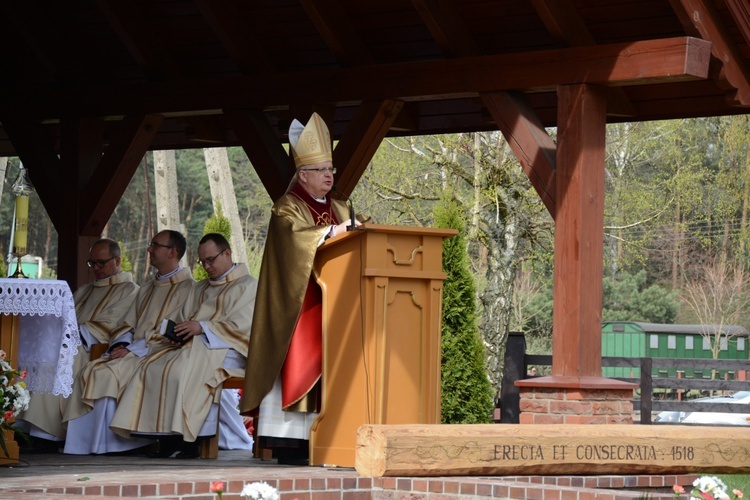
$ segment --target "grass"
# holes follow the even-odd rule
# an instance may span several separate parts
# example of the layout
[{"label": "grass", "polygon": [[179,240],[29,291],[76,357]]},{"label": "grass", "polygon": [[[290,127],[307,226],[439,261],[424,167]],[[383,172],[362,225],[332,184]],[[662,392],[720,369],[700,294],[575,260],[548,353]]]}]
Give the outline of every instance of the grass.
[{"label": "grass", "polygon": [[731,497],[731,490],[736,489],[741,490],[746,496],[750,495],[750,475],[734,474],[729,475],[716,475],[728,486],[728,492]]}]

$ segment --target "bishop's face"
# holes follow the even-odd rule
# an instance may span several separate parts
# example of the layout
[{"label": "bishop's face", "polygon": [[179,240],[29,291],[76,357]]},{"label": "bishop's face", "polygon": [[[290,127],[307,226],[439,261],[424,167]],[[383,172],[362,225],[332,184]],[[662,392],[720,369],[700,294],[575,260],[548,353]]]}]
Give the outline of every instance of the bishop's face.
[{"label": "bishop's face", "polygon": [[333,186],[334,177],[333,172],[333,166],[332,162],[328,161],[302,166],[298,172],[298,179],[299,183],[308,193],[317,198],[323,198],[329,193]]}]

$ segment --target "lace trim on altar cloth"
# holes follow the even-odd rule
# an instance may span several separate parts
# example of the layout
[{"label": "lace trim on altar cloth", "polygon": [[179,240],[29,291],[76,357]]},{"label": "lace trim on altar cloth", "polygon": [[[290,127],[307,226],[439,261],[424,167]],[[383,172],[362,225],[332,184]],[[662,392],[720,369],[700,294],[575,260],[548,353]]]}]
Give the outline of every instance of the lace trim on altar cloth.
[{"label": "lace trim on altar cloth", "polygon": [[79,337],[73,296],[67,283],[63,281],[49,280],[13,279],[0,279],[0,313],[19,316],[19,342],[18,367],[23,370],[27,370],[26,384],[31,392],[69,396],[72,391],[73,375],[73,360],[81,343]]}]

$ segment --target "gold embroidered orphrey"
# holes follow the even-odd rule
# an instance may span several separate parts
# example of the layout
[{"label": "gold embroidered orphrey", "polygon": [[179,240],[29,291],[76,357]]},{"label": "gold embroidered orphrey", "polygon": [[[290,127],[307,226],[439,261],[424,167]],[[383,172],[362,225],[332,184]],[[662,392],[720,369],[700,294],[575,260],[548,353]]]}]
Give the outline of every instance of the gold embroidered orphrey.
[{"label": "gold embroidered orphrey", "polygon": [[329,206],[327,210],[322,212],[319,211],[309,203],[301,197],[293,192],[290,193],[305,203],[309,208],[312,211],[317,215],[315,222],[316,226],[326,226],[333,225],[334,222],[331,211],[332,211],[332,206]]}]

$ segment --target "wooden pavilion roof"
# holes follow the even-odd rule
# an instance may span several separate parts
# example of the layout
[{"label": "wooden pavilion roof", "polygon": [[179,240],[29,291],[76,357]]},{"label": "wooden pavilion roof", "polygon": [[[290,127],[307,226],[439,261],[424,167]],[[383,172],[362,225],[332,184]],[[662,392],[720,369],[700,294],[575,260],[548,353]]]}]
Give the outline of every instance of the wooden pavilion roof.
[{"label": "wooden pavilion roof", "polygon": [[[607,109],[611,121],[632,121],[745,113],[750,102],[750,8],[745,0],[186,0],[96,0],[24,2],[1,0],[0,58],[3,76],[0,80],[0,155],[18,155],[29,132],[13,125],[19,120],[37,122],[57,150],[60,120],[70,116],[103,118],[112,138],[126,116],[157,114],[165,117],[149,148],[167,149],[244,144],[242,126],[259,126],[284,141],[289,123],[299,109],[327,108],[334,138],[341,139],[362,103],[380,106],[389,99],[403,104],[386,135],[415,135],[498,129],[496,120],[479,95],[487,91],[519,91],[545,127],[556,125],[556,85],[586,81],[614,87]],[[659,72],[660,65],[669,63],[669,47],[680,43],[690,36],[711,42],[711,72],[704,78],[690,73],[666,75]],[[240,110],[248,111],[250,120],[236,117]]]},{"label": "wooden pavilion roof", "polygon": [[[339,189],[350,193],[384,136],[502,130],[550,212],[554,215],[554,145],[542,128],[558,124],[557,90],[562,86],[581,83],[607,87],[607,121],[634,121],[747,113],[750,105],[750,8],[746,0],[79,0],[73,2],[0,0],[0,75],[0,155],[21,157],[59,234],[99,235],[146,150],[242,145],[273,199],[282,194],[292,173],[283,146],[290,121],[317,111],[325,118],[338,145],[334,154]],[[71,192],[77,203],[75,217],[67,214]]]}]

